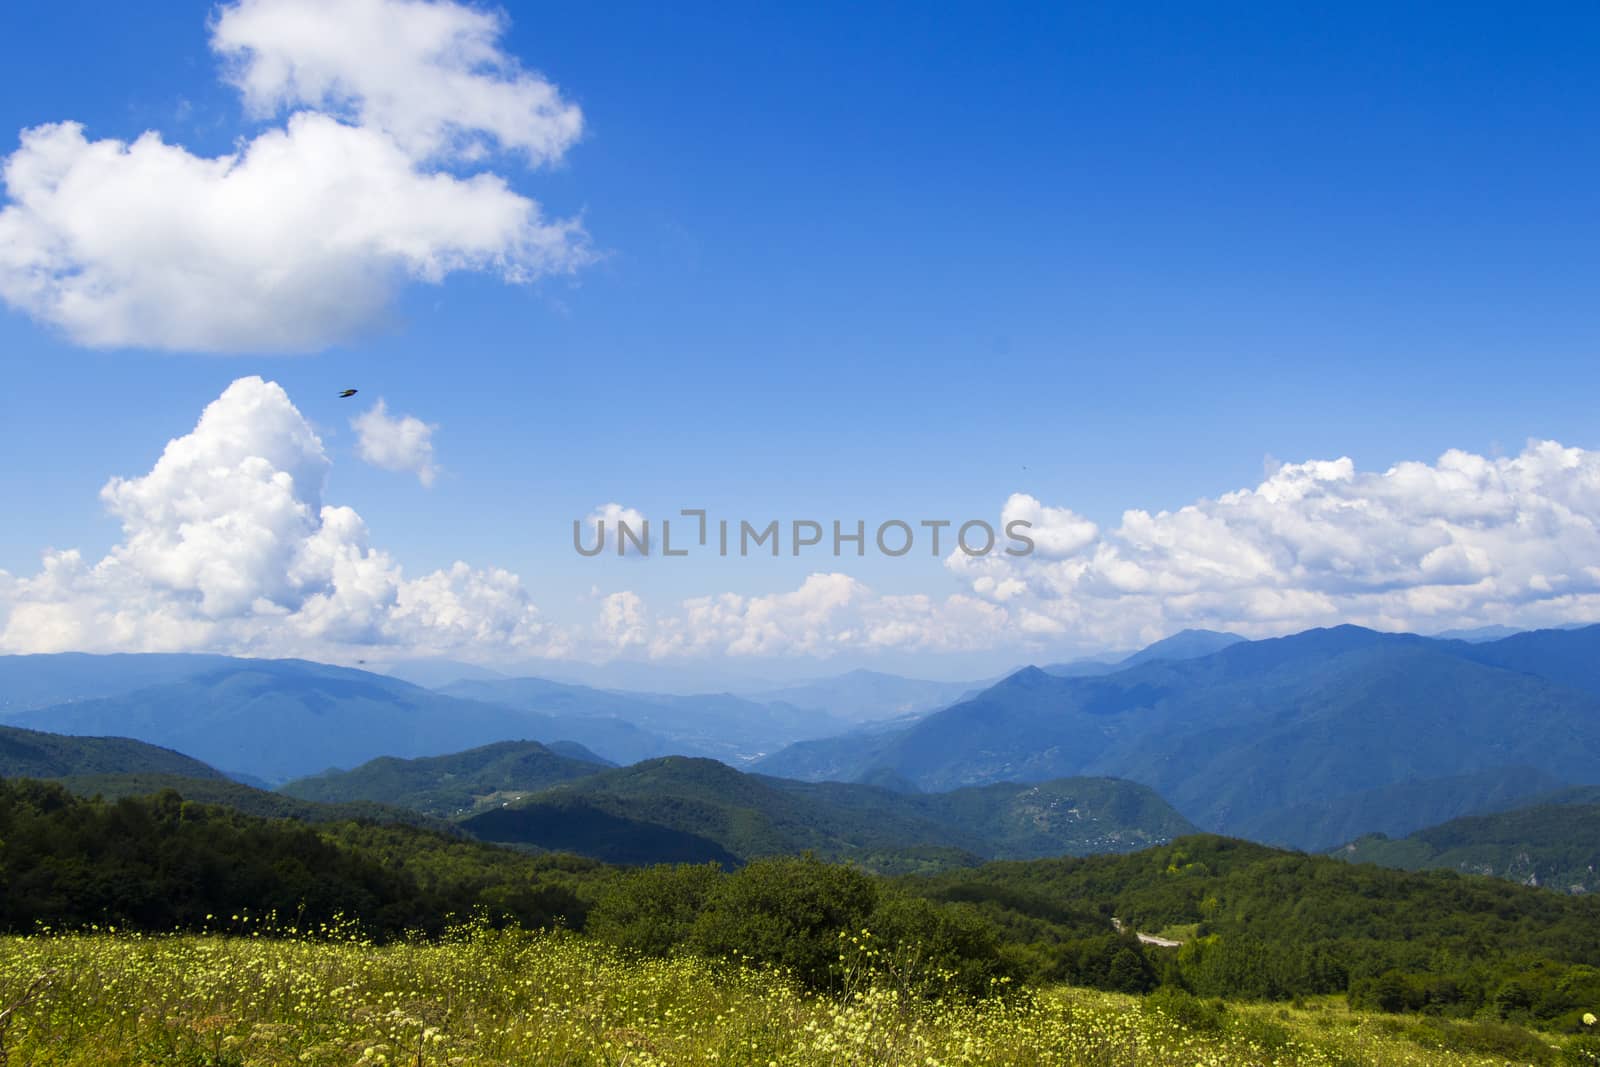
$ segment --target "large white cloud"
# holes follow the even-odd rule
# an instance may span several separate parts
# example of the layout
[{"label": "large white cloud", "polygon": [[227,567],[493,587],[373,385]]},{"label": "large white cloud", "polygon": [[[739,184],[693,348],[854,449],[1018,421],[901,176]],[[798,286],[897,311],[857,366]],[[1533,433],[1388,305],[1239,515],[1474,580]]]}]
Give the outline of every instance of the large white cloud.
[{"label": "large white cloud", "polygon": [[192,431],[170,442],[150,472],[138,478],[110,480],[101,496],[122,525],[122,539],[102,560],[88,565],[76,551],[47,553],[41,573],[26,579],[0,574],[0,650],[10,652],[210,649],[261,654],[335,656],[369,648],[403,649],[412,654],[563,654],[566,638],[544,621],[516,576],[500,569],[474,569],[463,563],[417,578],[407,578],[396,560],[370,545],[366,526],[354,510],[321,502],[328,461],[323,444],[278,385],[253,377],[238,380],[208,407]]},{"label": "large white cloud", "polygon": [[946,566],[970,583],[975,593],[1036,620],[1039,631],[1088,637],[1109,644],[1130,644],[1186,626],[1227,626],[1258,635],[1347,620],[1390,629],[1431,630],[1488,623],[1551,624],[1600,619],[1600,453],[1534,441],[1518,456],[1493,458],[1450,450],[1433,463],[1405,462],[1381,472],[1359,472],[1348,458],[1281,466],[1259,485],[1169,511],[1127,510],[1118,527],[1101,533],[1068,510],[1045,508],[1030,496],[1012,496],[1002,513],[1034,520],[1041,550],[1031,557],[973,559],[954,553]]},{"label": "large white cloud", "polygon": [[385,402],[381,397],[372,408],[350,421],[357,434],[357,453],[363,461],[386,470],[413,473],[424,486],[431,486],[437,474],[431,436],[437,427],[410,415],[389,416]]},{"label": "large white cloud", "polygon": [[[501,174],[440,169],[441,157],[458,163],[498,144],[538,163],[558,158],[580,133],[582,116],[548,84],[524,72],[495,46],[499,21],[459,5],[408,0],[249,0],[221,9],[213,45],[233,60],[233,73],[251,105],[327,107],[297,111],[222,157],[201,157],[151,131],[130,142],[89,138],[80,124],[60,121],[27,129],[0,171],[8,202],[0,213],[0,298],[84,344],[222,352],[314,350],[358,333],[381,318],[397,286],[407,280],[438,282],[455,271],[489,271],[514,284],[575,269],[592,258],[578,221],[545,219],[537,202],[513,190]],[[385,52],[363,34],[381,25]]]}]

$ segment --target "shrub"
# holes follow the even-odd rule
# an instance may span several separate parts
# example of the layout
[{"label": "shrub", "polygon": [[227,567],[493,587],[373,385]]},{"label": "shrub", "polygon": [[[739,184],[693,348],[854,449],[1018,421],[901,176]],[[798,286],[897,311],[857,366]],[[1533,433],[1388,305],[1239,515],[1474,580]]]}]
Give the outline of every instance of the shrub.
[{"label": "shrub", "polygon": [[1228,1009],[1221,1000],[1205,1001],[1182,989],[1172,986],[1164,986],[1145,997],[1144,1004],[1147,1011],[1156,1011],[1170,1018],[1189,1031],[1200,1033],[1218,1033],[1225,1028],[1228,1018]]},{"label": "shrub", "polygon": [[809,855],[798,859],[760,859],[721,880],[709,895],[691,933],[690,944],[696,952],[714,957],[750,959],[782,966],[812,988],[828,987],[838,976],[839,932],[862,932],[877,903],[876,884],[870,876],[852,868],[828,865]]},{"label": "shrub", "polygon": [[903,992],[923,997],[975,996],[990,992],[995,985],[1015,979],[1017,970],[1002,958],[996,933],[971,906],[943,905],[897,893],[886,893],[868,918],[867,927],[881,946],[878,969]]},{"label": "shrub", "polygon": [[631,871],[617,878],[603,891],[587,916],[586,931],[611,943],[649,955],[663,956],[688,944],[696,922],[723,875],[715,864],[699,865],[663,865]]}]

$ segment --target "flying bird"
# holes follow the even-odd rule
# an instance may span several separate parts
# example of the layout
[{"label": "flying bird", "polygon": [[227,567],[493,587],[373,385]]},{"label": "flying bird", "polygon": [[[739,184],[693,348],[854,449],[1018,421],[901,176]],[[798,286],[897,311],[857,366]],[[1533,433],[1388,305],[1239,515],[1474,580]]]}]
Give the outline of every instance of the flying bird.
[{"label": "flying bird", "polygon": [[346,389],[339,393],[339,398],[350,398],[358,393],[358,389]]}]

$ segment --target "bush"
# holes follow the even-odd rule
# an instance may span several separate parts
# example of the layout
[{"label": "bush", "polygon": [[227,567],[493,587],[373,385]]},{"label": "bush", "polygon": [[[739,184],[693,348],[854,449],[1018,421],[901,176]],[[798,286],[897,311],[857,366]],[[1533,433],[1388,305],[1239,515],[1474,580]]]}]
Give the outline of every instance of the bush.
[{"label": "bush", "polygon": [[1265,1051],[1274,1052],[1282,1050],[1290,1044],[1292,1036],[1289,1030],[1279,1023],[1253,1015],[1246,1014],[1235,1017],[1232,1029],[1235,1034]]},{"label": "bush", "polygon": [[852,868],[828,865],[809,855],[799,859],[759,859],[720,881],[709,897],[691,932],[690,943],[696,953],[723,958],[742,958],[783,966],[812,988],[833,986],[838,975],[840,932],[858,933],[864,930],[877,903],[876,882],[869,876]]},{"label": "bush", "polygon": [[1205,1001],[1182,989],[1172,986],[1164,986],[1145,997],[1144,1004],[1146,1010],[1159,1012],[1176,1022],[1185,1029],[1197,1033],[1218,1033],[1225,1028],[1228,1018],[1228,1009],[1221,1000]]},{"label": "bush", "polygon": [[884,979],[904,993],[929,997],[983,994],[1019,971],[1001,955],[996,932],[973,907],[938,904],[894,890],[856,869],[805,858],[759,860],[730,875],[713,865],[659,866],[625,873],[612,881],[589,911],[585,931],[614,945],[656,957],[680,952],[784,967],[812,988],[854,989]]},{"label": "bush", "polygon": [[1019,972],[1001,956],[996,932],[971,906],[942,905],[897,893],[885,893],[866,924],[880,945],[879,968],[902,992],[925,997],[976,996],[992,991],[995,985],[1013,980]]},{"label": "bush", "polygon": [[603,891],[586,918],[586,931],[615,945],[653,956],[663,956],[689,943],[696,922],[723,875],[716,864],[699,865],[664,865],[631,871],[617,878]]}]

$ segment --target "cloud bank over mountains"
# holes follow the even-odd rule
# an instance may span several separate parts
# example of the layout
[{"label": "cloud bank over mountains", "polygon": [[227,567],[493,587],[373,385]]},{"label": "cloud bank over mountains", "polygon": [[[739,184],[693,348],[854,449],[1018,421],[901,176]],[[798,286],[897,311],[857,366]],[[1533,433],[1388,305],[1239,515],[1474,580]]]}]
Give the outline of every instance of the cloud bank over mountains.
[{"label": "cloud bank over mountains", "polygon": [[1530,443],[1520,455],[1492,459],[1455,449],[1433,463],[1403,462],[1383,472],[1359,472],[1348,458],[1283,465],[1259,485],[1169,511],[1128,510],[1117,528],[1103,531],[1067,510],[1046,508],[1028,495],[1011,496],[1003,514],[1033,519],[1041,551],[1027,559],[975,559],[953,554],[946,564],[980,595],[1011,608],[1035,633],[1089,633],[1132,641],[1190,626],[1225,626],[1258,636],[1345,621],[1379,628],[1432,630],[1495,623],[1534,625],[1600,620],[1600,453],[1546,441]]},{"label": "cloud bank over mountains", "polygon": [[212,352],[310,351],[359,334],[382,319],[396,290],[407,281],[437,283],[456,272],[488,272],[514,284],[573,271],[594,258],[577,219],[546,219],[538,202],[513,190],[506,175],[485,168],[498,160],[530,168],[557,163],[583,132],[582,114],[558,89],[499,48],[504,19],[460,4],[411,0],[241,0],[220,7],[212,24],[211,44],[254,117],[281,120],[220,157],[201,157],[149,130],[131,142],[91,138],[77,121],[52,122],[27,129],[0,171],[7,202],[0,212],[0,299],[84,345]]},{"label": "cloud bank over mountains", "polygon": [[[755,596],[727,591],[654,606],[635,590],[596,591],[594,618],[558,625],[540,612],[533,592],[507,570],[463,562],[414,578],[374,541],[357,512],[322,499],[331,460],[320,439],[279,385],[251,376],[234,382],[142,476],[111,478],[100,497],[122,528],[120,541],[96,562],[73,550],[50,551],[32,577],[0,573],[0,652],[205,650],[334,659],[439,655],[506,662],[533,657],[608,658],[815,657],[881,652],[1013,651],[1020,660],[1041,649],[1129,647],[1193,625],[1263,636],[1344,621],[1425,632],[1491,622],[1537,626],[1600,619],[1600,453],[1536,441],[1515,457],[1489,458],[1452,450],[1432,464],[1408,461],[1381,472],[1361,472],[1347,459],[1283,465],[1260,484],[1170,511],[1129,510],[1108,530],[1067,509],[1016,493],[1004,503],[1000,519],[1033,521],[1038,550],[1032,557],[950,555],[929,577],[930,593],[885,595],[848,573],[814,573],[791,591]],[[430,429],[405,458],[433,463]]]}]

